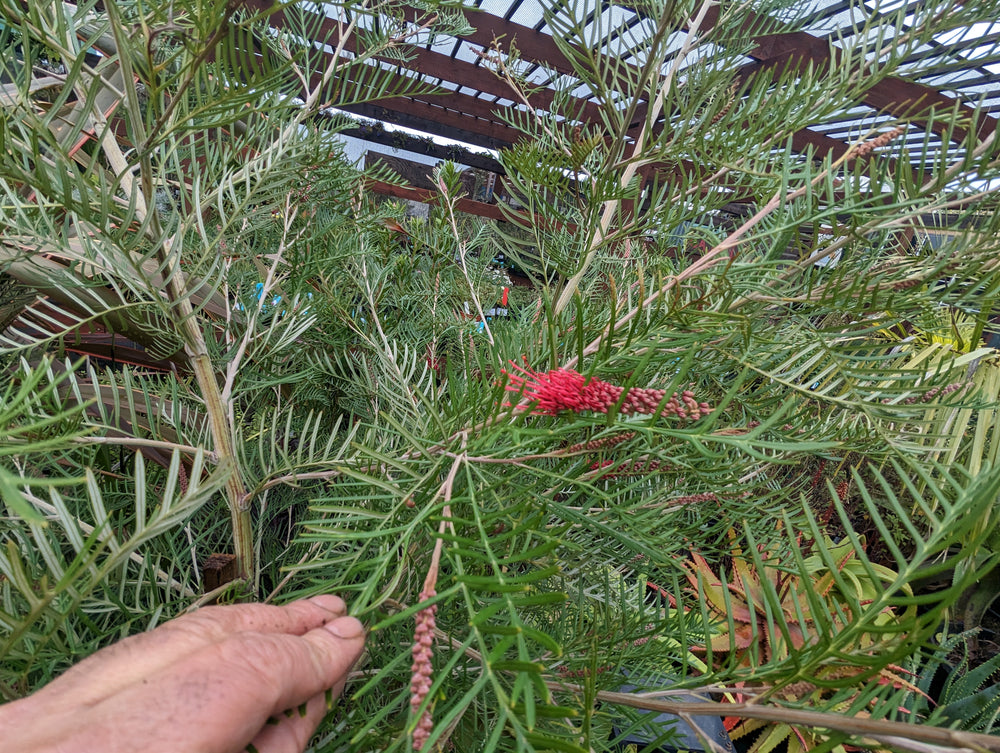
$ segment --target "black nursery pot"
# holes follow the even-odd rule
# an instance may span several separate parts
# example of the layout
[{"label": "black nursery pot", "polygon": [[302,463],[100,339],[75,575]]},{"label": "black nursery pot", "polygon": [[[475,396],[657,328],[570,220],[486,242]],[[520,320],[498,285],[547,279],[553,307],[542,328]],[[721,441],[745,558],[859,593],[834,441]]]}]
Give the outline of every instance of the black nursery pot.
[{"label": "black nursery pot", "polygon": [[[640,751],[662,737],[666,731],[673,731],[669,744],[647,749],[651,753],[675,753],[679,751],[711,751],[693,727],[675,714],[645,710],[636,710],[643,722],[642,726],[633,728],[627,735],[622,735],[622,729],[634,727],[623,720],[612,727],[612,738],[616,750],[626,751],[633,745]],[[721,716],[692,716],[693,720],[703,736],[713,741],[719,750],[735,753],[734,745],[724,726]],[[642,688],[626,683],[617,688],[618,692],[627,693],[646,690],[652,685],[668,688],[676,679],[662,675],[650,678],[651,682]],[[711,699],[701,694],[690,693],[670,697],[679,702],[702,703]],[[623,674],[630,674],[627,669],[623,669]]]}]

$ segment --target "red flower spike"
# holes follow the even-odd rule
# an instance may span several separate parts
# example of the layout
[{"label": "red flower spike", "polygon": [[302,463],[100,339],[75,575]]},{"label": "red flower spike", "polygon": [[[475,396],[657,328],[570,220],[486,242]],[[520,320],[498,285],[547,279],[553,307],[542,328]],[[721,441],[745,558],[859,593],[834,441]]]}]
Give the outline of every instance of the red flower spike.
[{"label": "red flower spike", "polygon": [[538,415],[556,415],[562,411],[606,413],[619,402],[621,414],[654,414],[659,410],[664,415],[696,420],[713,411],[707,403],[697,401],[693,392],[687,389],[679,396],[674,392],[665,403],[666,391],[661,389],[633,387],[622,397],[625,388],[594,378],[588,378],[576,371],[562,368],[541,372],[510,362],[511,369],[501,372],[508,377],[507,391],[522,394],[524,399],[535,404],[532,413]]}]

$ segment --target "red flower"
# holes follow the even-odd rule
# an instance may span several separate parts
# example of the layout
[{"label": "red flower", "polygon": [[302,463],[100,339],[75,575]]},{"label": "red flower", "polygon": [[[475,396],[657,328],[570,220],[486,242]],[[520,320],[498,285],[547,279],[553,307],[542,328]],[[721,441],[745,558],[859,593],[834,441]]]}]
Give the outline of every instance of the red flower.
[{"label": "red flower", "polygon": [[521,394],[526,400],[535,404],[532,412],[537,415],[556,415],[562,411],[606,413],[621,400],[619,412],[626,414],[636,413],[649,414],[660,413],[694,420],[711,412],[712,408],[706,403],[695,400],[694,393],[687,389],[679,396],[675,392],[666,400],[666,390],[632,387],[621,399],[625,388],[594,378],[588,378],[573,370],[559,368],[544,372],[533,371],[511,362],[512,370],[502,371],[508,378],[507,391]]}]

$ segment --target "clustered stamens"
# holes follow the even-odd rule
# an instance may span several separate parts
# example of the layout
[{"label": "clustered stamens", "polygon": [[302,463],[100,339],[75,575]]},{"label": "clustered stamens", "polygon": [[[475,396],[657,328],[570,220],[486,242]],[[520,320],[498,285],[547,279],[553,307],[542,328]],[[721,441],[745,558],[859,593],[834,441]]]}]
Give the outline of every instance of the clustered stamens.
[{"label": "clustered stamens", "polygon": [[619,412],[623,414],[660,414],[685,419],[696,420],[714,410],[706,403],[697,401],[693,391],[685,390],[679,395],[675,392],[668,398],[664,389],[634,387],[625,392],[624,388],[596,378],[589,378],[573,370],[560,368],[541,372],[519,366],[511,362],[512,369],[502,371],[508,378],[507,391],[522,394],[525,399],[535,404],[532,412],[537,415],[556,415],[564,411],[606,413],[620,403]]}]

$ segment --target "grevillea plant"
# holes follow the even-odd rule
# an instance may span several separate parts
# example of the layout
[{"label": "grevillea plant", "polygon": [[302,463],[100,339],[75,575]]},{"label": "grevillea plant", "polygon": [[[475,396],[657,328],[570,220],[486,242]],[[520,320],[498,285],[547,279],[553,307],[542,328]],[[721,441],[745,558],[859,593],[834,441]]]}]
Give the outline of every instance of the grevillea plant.
[{"label": "grevillea plant", "polygon": [[[291,598],[334,590],[369,627],[368,649],[344,697],[310,744],[315,751],[609,751],[644,719],[629,708],[754,719],[812,730],[828,745],[903,740],[917,748],[997,749],[995,737],[910,723],[896,713],[914,698],[892,666],[911,666],[969,587],[998,560],[990,538],[1000,486],[993,428],[997,378],[991,349],[905,353],[885,332],[914,329],[930,312],[963,310],[984,334],[1000,283],[1000,144],[930,105],[860,125],[850,144],[835,154],[795,153],[792,138],[919,60],[933,32],[1000,17],[1000,0],[909,5],[897,12],[858,12],[863,31],[807,65],[744,67],[747,38],[781,39],[796,23],[788,2],[643,1],[642,46],[626,70],[603,52],[608,17],[583,3],[556,3],[544,13],[587,105],[549,119],[535,117],[532,63],[484,50],[479,66],[510,88],[506,132],[520,137],[498,154],[508,195],[500,223],[462,216],[460,168],[445,162],[431,177],[442,195],[422,220],[375,196],[336,138],[349,125],[329,108],[447,95],[391,66],[477,23],[450,3],[305,3],[83,0],[79,4],[0,1],[0,295],[0,390],[0,696],[20,698],[93,649],[214,600]],[[850,496],[813,510],[809,485],[818,456],[849,474]],[[499,251],[534,282],[512,293],[507,319],[473,321],[496,301]],[[213,552],[235,555],[236,579],[212,589],[200,566]],[[902,246],[932,218],[955,232],[946,246]],[[752,609],[745,626],[707,597]],[[951,134],[947,154],[929,149],[937,133]],[[698,687],[703,703],[668,694]],[[706,651],[728,629],[729,649]]]}]

